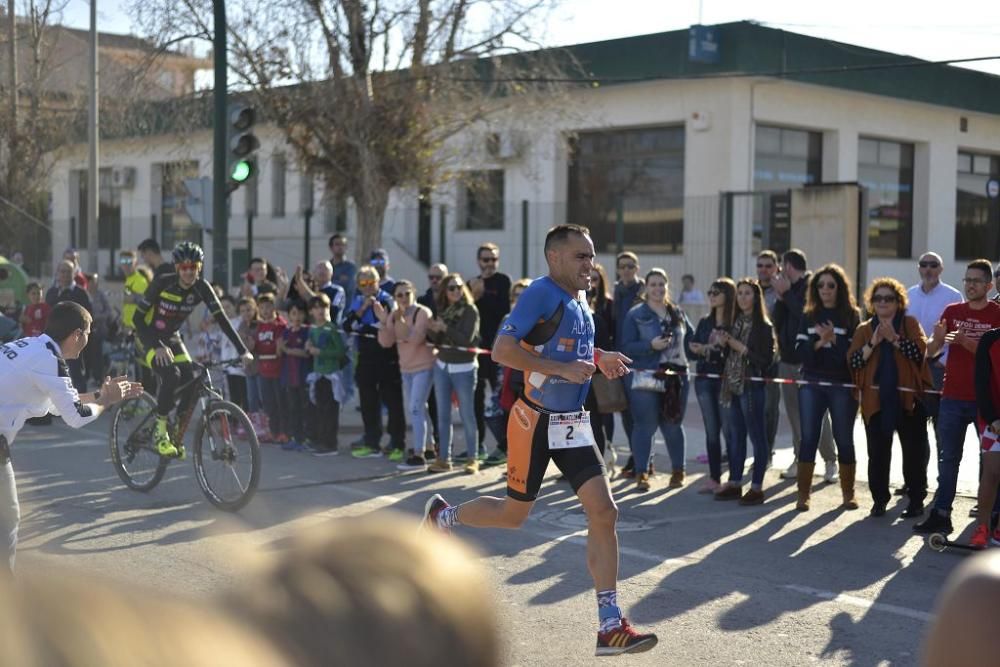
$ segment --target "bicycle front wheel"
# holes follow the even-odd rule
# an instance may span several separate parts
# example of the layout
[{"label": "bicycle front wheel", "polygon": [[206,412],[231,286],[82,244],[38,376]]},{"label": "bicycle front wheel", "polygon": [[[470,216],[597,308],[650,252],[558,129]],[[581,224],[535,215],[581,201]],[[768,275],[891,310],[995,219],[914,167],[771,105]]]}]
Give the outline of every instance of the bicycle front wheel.
[{"label": "bicycle front wheel", "polygon": [[153,431],[155,420],[156,401],[150,394],[144,393],[137,397],[121,402],[116,406],[111,424],[110,449],[112,464],[121,480],[131,489],[144,492],[151,490],[160,482],[165,472],[168,462],[160,456],[153,442]]},{"label": "bicycle front wheel", "polygon": [[198,482],[209,501],[215,506],[227,511],[237,511],[249,502],[256,490],[259,481],[261,464],[259,445],[256,434],[248,417],[237,405],[227,401],[212,401],[205,410],[193,446],[193,463]]}]

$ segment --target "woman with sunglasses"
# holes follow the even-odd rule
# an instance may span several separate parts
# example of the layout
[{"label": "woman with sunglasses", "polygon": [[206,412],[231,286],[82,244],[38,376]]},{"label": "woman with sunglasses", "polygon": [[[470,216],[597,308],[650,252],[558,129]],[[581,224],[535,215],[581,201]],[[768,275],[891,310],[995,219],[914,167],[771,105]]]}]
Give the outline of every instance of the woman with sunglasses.
[{"label": "woman with sunglasses", "polygon": [[869,485],[873,499],[872,516],[883,516],[890,498],[889,479],[893,434],[898,432],[902,449],[904,481],[910,502],[901,516],[912,518],[922,515],[927,484],[928,440],[926,425],[927,414],[920,398],[922,394],[900,389],[930,389],[933,382],[925,356],[926,344],[924,333],[917,319],[907,314],[908,297],[904,286],[893,278],[876,278],[866,292],[867,310],[875,314],[856,328],[848,353],[854,382],[857,386],[867,436]]},{"label": "woman with sunglasses", "polygon": [[[732,279],[723,276],[712,283],[707,293],[710,312],[700,320],[688,344],[688,356],[696,360],[695,392],[701,411],[705,428],[706,446],[709,468],[709,476],[700,488],[698,493],[713,493],[721,489],[721,468],[722,458],[721,435],[726,418],[720,400],[722,382],[721,377],[702,377],[706,374],[722,376],[727,350],[721,343],[722,334],[731,331],[736,309],[736,285]],[[725,434],[727,443],[731,440],[727,430]]]},{"label": "woman with sunglasses", "polygon": [[[839,463],[843,509],[850,510],[859,508],[854,496],[856,465],[853,432],[858,406],[851,388],[847,387],[852,381],[847,352],[860,319],[850,283],[843,269],[838,264],[827,264],[809,278],[803,319],[796,341],[796,353],[802,363],[802,377],[806,382],[799,391],[799,409],[802,437],[798,458],[797,481],[798,494],[796,509],[803,512],[809,509],[813,471],[825,414],[829,412]],[[831,387],[820,383],[833,383]]]},{"label": "woman with sunglasses", "polygon": [[[645,277],[645,302],[632,308],[626,316],[619,350],[632,359],[635,372],[625,376],[625,387],[634,421],[632,433],[632,450],[636,475],[636,487],[639,492],[649,491],[649,470],[653,437],[658,428],[664,438],[672,466],[669,488],[681,488],[685,477],[685,434],[683,422],[689,388],[685,342],[692,333],[692,327],[687,317],[670,299],[667,274],[662,269],[654,268]],[[655,371],[667,370],[676,373],[666,382],[679,382],[677,413],[667,417],[664,408],[667,395],[661,385],[651,381]]]},{"label": "woman with sunglasses", "polygon": [[434,389],[437,402],[440,441],[438,456],[428,468],[429,473],[447,472],[452,469],[451,455],[452,425],[451,398],[453,391],[457,396],[461,418],[463,423],[468,457],[464,471],[472,475],[480,470],[477,457],[478,437],[474,405],[474,393],[478,369],[477,354],[467,350],[479,343],[479,313],[474,303],[471,292],[460,274],[453,273],[446,276],[443,281],[444,286],[438,297],[438,316],[428,323],[428,339],[439,348],[433,372]]},{"label": "woman with sunglasses", "polygon": [[431,310],[415,302],[415,287],[409,280],[400,280],[395,283],[393,295],[397,306],[396,310],[388,311],[378,302],[372,306],[381,325],[378,332],[378,342],[385,348],[396,346],[403,386],[404,405],[413,431],[413,445],[408,458],[396,467],[401,471],[426,470],[425,451],[430,443],[428,438],[429,430],[428,399],[433,382],[433,367],[435,359],[435,350],[425,342],[431,316]]}]

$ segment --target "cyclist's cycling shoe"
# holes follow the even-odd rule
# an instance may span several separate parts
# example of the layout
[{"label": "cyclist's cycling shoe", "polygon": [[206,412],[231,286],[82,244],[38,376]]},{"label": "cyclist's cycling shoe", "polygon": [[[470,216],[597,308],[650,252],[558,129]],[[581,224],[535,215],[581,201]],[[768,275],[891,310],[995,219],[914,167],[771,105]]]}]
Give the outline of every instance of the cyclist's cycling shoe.
[{"label": "cyclist's cycling shoe", "polygon": [[178,457],[179,453],[177,449],[170,440],[165,420],[157,419],[156,425],[154,429],[154,442],[158,452],[161,457]]},{"label": "cyclist's cycling shoe", "polygon": [[186,459],[186,449],[184,445],[177,445],[175,448],[177,452],[176,457],[177,459],[182,460]]}]

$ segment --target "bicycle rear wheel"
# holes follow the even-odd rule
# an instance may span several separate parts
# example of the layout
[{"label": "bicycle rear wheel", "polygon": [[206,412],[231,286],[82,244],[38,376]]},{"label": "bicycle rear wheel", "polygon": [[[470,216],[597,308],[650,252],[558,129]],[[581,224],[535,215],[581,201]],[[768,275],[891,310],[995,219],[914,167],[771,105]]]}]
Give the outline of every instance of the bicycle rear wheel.
[{"label": "bicycle rear wheel", "polygon": [[165,472],[168,462],[159,455],[153,442],[156,401],[146,392],[136,398],[124,401],[116,406],[111,424],[110,448],[113,467],[120,478],[131,489],[144,492],[151,490],[160,482]]},{"label": "bicycle rear wheel", "polygon": [[213,505],[227,511],[237,511],[246,505],[255,493],[259,481],[261,464],[258,440],[248,416],[236,405],[227,401],[213,401],[206,408],[193,444],[193,461],[197,479],[205,495]]}]

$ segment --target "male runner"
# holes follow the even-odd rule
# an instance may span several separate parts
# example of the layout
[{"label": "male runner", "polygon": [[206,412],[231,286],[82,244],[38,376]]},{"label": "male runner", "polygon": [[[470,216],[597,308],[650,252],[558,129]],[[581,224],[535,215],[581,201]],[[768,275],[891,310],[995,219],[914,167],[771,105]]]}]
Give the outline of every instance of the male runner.
[{"label": "male runner", "polygon": [[616,531],[617,509],[604,473],[604,464],[596,446],[588,414],[582,409],[594,370],[614,379],[628,373],[631,360],[619,353],[594,349],[594,321],[585,297],[594,263],[594,247],[587,229],[576,225],[560,225],[547,232],[544,248],[550,274],[534,281],[521,295],[495,340],[492,355],[498,364],[525,372],[524,392],[513,405],[508,425],[507,498],[482,497],[458,506],[449,506],[439,494],[432,497],[425,507],[424,524],[446,530],[460,524],[478,527],[518,528],[528,516],[539,491],[548,464],[551,459],[570,482],[588,517],[587,563],[597,591],[599,626],[596,655],[646,652],[658,642],[654,634],[640,634],[632,628],[617,605],[618,545]]},{"label": "male runner", "polygon": [[134,319],[138,341],[137,352],[143,365],[152,366],[160,379],[154,439],[159,455],[184,458],[185,452],[182,443],[172,444],[167,428],[167,418],[174,405],[174,396],[176,388],[192,379],[191,359],[178,331],[182,324],[199,303],[204,302],[224,333],[238,351],[244,363],[249,363],[253,358],[229,321],[213,288],[200,274],[205,252],[196,244],[186,241],[178,244],[173,251],[175,273],[162,273],[155,276],[137,307]]},{"label": "male runner", "polygon": [[95,420],[104,409],[124,399],[140,395],[143,386],[124,377],[105,378],[99,390],[81,395],[72,384],[66,360],[78,358],[89,341],[92,317],[86,309],[74,302],[60,302],[54,306],[49,316],[44,333],[36,337],[22,338],[0,346],[0,575],[13,573],[20,515],[13,468],[10,457],[10,446],[27,419],[52,413],[61,416],[70,427],[79,428]]}]

